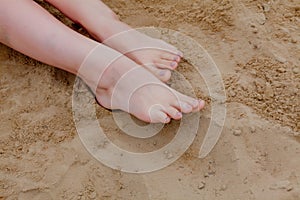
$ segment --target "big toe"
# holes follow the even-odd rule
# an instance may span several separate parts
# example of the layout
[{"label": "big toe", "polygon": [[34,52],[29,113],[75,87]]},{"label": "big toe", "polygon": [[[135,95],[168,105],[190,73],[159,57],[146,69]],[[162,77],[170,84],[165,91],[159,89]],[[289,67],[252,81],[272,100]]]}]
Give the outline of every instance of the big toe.
[{"label": "big toe", "polygon": [[163,69],[175,70],[178,65],[178,64],[181,60],[182,56],[182,54],[180,51],[176,50],[174,52],[170,51],[164,51],[163,53],[159,53],[155,59],[153,61],[154,65],[158,68]]},{"label": "big toe", "polygon": [[181,58],[183,55],[184,54],[180,51],[174,46],[162,40],[160,40],[162,49],[168,52],[173,54],[174,55],[179,55]]},{"label": "big toe", "polygon": [[154,61],[154,63],[156,66],[157,67],[163,69],[168,69],[173,70],[178,66],[178,62],[174,61],[170,61],[161,59],[158,59]]},{"label": "big toe", "polygon": [[173,61],[180,62],[181,59],[183,54],[179,51],[177,49],[175,53],[171,52],[165,52],[161,54],[160,55],[160,59],[169,61]]},{"label": "big toe", "polygon": [[205,104],[205,102],[204,101],[200,99],[196,99],[180,94],[180,95],[178,98],[180,99],[173,103],[173,106],[181,111],[181,112],[186,113],[196,112],[199,111],[204,108]]},{"label": "big toe", "polygon": [[189,100],[185,102],[185,103],[189,104],[192,108],[192,112],[197,112],[204,108],[205,104],[205,101],[200,99],[196,100],[196,99],[192,100]]}]

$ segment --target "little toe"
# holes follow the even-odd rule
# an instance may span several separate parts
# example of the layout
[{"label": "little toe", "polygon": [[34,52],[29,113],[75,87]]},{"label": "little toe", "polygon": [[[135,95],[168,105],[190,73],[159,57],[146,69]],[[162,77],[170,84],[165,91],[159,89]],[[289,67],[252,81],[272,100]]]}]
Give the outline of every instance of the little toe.
[{"label": "little toe", "polygon": [[172,118],[176,120],[178,120],[182,118],[182,113],[175,108],[174,107],[170,107],[166,109],[165,112]]}]

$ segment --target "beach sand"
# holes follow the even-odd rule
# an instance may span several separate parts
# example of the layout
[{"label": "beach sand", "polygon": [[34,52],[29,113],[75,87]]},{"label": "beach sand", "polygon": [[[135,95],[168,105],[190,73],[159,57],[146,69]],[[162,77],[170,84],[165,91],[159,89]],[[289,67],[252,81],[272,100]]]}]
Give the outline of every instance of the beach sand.
[{"label": "beach sand", "polygon": [[[192,1],[188,0],[145,1],[139,0],[104,0],[118,14],[123,21],[137,28],[145,26],[165,28],[177,31],[194,39],[206,50],[216,63],[221,73],[226,91],[227,116],[220,140],[210,154],[204,159],[198,159],[199,149],[211,119],[211,99],[202,77],[195,74],[195,66],[186,58],[177,69],[192,85],[197,96],[205,99],[208,103],[201,115],[198,133],[192,145],[180,159],[162,170],[144,174],[130,174],[111,169],[105,166],[91,156],[80,141],[73,119],[72,108],[72,94],[75,76],[33,60],[1,44],[0,47],[0,200],[22,199],[26,200],[49,199],[85,200],[90,199],[112,199],[199,200],[266,200],[300,200],[300,194],[300,12],[299,1],[285,0],[281,1],[221,0]],[[132,139],[121,131],[113,120],[111,113],[92,102],[96,108],[98,118],[105,132],[113,142],[131,151],[152,151],[167,144],[174,136],[180,122],[173,122],[165,127],[159,135],[147,140]],[[73,23],[56,10],[45,3],[39,2],[67,25],[84,34],[87,34],[81,27]],[[178,41],[170,41],[193,60],[198,54],[191,49],[181,49],[185,46]],[[171,81],[171,86],[187,94],[185,87],[175,74]]]}]

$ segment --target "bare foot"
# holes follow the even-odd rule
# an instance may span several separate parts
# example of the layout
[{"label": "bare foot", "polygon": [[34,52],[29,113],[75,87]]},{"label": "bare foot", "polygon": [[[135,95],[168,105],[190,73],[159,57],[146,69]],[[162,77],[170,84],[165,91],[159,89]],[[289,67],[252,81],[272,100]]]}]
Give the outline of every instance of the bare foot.
[{"label": "bare foot", "polygon": [[97,40],[127,56],[153,73],[156,77],[165,82],[170,79],[171,74],[170,70],[174,70],[177,66],[183,54],[173,46],[163,41],[151,38],[133,29],[128,25],[120,21],[114,12],[101,1],[97,0],[88,0],[83,2],[82,0],[64,1],[46,0],[58,8],[73,20],[79,23],[86,28],[91,35]]},{"label": "bare foot", "polygon": [[[155,76],[148,71],[138,65],[130,59],[107,47],[101,45],[87,58],[80,71],[81,76],[95,92],[98,102],[103,106],[110,109],[119,109],[129,113],[146,122],[157,123],[168,123],[172,119],[181,119],[183,113],[189,113],[194,111],[198,111],[204,107],[204,101],[195,99],[184,95],[170,88],[163,83]],[[110,65],[106,67],[105,63]],[[112,60],[116,60],[115,61],[111,63]]]},{"label": "bare foot", "polygon": [[183,55],[177,48],[161,40],[152,38],[133,29],[124,23],[119,21],[115,19],[108,19],[107,18],[96,20],[94,18],[92,23],[91,20],[84,23],[83,24],[92,36],[97,40],[121,53],[125,55],[139,64],[143,66],[155,75],[159,79],[164,82],[168,81],[171,76],[171,70],[175,70]]}]

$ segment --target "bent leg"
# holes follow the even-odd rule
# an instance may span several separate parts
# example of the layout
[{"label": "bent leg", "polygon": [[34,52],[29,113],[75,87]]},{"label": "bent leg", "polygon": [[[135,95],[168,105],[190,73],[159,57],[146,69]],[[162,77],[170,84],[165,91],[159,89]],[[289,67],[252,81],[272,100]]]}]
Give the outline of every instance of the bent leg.
[{"label": "bent leg", "polygon": [[175,91],[164,84],[149,72],[141,67],[131,60],[112,49],[87,38],[75,32],[62,24],[31,0],[2,0],[0,3],[0,40],[5,44],[25,54],[43,62],[60,68],[81,76],[92,89],[95,92],[97,100],[104,106],[111,109],[120,109],[124,111],[129,112],[138,118],[148,122],[160,122],[165,123],[169,122],[170,118],[179,119],[182,117],[182,113],[188,113],[200,109],[204,106],[204,102],[186,96]]},{"label": "bent leg", "polygon": [[77,22],[84,26],[95,39],[124,54],[136,62],[144,66],[160,79],[160,80],[165,81],[169,80],[171,74],[169,70],[173,70],[177,67],[182,55],[182,53],[173,46],[161,40],[154,39],[133,29],[126,24],[120,21],[111,9],[107,7],[104,3],[98,0],[88,0],[84,1],[80,0],[46,0],[52,4],[72,19],[72,20]]},{"label": "bent leg", "polygon": [[78,68],[81,64],[85,57],[98,43],[83,36],[65,26],[32,0],[1,0],[0,5],[0,32],[2,36],[0,36],[0,41],[10,47],[33,58],[53,66],[59,67],[72,73],[76,73]]}]

